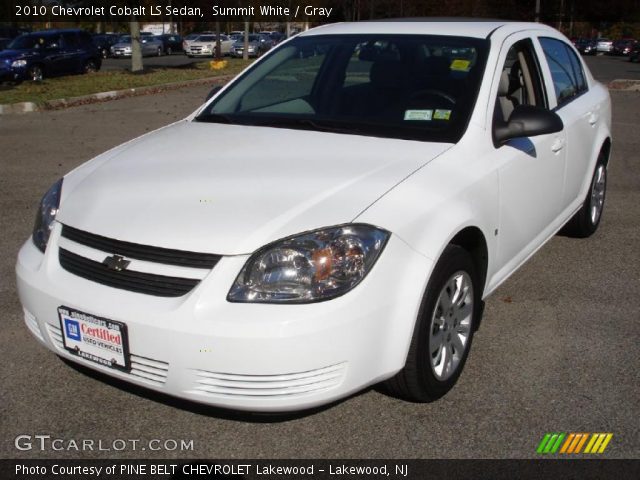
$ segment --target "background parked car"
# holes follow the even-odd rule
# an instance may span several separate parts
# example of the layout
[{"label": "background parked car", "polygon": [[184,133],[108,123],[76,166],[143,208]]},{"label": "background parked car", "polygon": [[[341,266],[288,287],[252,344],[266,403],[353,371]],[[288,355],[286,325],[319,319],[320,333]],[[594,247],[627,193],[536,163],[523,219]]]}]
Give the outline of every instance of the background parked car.
[{"label": "background parked car", "polygon": [[101,56],[89,33],[79,30],[50,30],[21,35],[12,41],[7,48],[0,53],[0,80],[19,81],[28,79],[38,81],[45,77],[97,71],[101,65]]},{"label": "background parked car", "polygon": [[215,32],[208,31],[204,31],[202,32],[196,32],[186,35],[183,39],[182,46],[185,53],[189,50],[188,49],[189,45],[199,37],[202,35],[209,34],[214,34]]},{"label": "background parked car", "polygon": [[13,39],[7,38],[0,38],[0,51],[5,49],[11,41]]},{"label": "background parked car", "polygon": [[93,37],[93,41],[100,51],[103,59],[108,58],[111,54],[111,47],[119,42],[120,35],[116,34],[95,34]]},{"label": "background parked car", "polygon": [[[249,40],[248,49],[248,57],[256,57],[260,56],[271,48],[271,41],[267,42],[265,36],[257,34],[250,34],[248,40]],[[244,49],[244,40],[242,37],[234,43],[231,49],[231,55],[235,57],[242,57]]]},{"label": "background parked car", "polygon": [[180,35],[174,34],[165,34],[157,36],[163,44],[165,54],[170,55],[175,52],[179,52],[183,51],[183,39]]},{"label": "background parked car", "polygon": [[[151,35],[141,35],[141,47],[143,56],[163,56],[164,49],[162,41],[155,36]],[[111,52],[114,57],[129,57],[132,55],[131,46],[131,35],[125,35],[120,38],[118,42],[111,47]]]},{"label": "background parked car", "polygon": [[[214,56],[215,54],[216,43],[217,39],[215,34],[209,34],[205,35],[201,35],[189,44],[188,49],[185,53],[190,58],[197,56]],[[228,36],[220,34],[221,55],[226,55],[230,54],[233,42]]]},{"label": "background parked car", "polygon": [[613,42],[612,49],[612,54],[617,55],[621,55],[625,56],[630,54],[636,42],[634,39],[621,39]]},{"label": "background parked car", "polygon": [[581,54],[586,55],[596,55],[597,51],[597,40],[595,39],[582,38],[577,40],[575,44],[576,48]]},{"label": "background parked car", "polygon": [[612,51],[613,47],[613,43],[610,39],[604,38],[601,38],[597,39],[597,52],[605,53],[609,53]]}]

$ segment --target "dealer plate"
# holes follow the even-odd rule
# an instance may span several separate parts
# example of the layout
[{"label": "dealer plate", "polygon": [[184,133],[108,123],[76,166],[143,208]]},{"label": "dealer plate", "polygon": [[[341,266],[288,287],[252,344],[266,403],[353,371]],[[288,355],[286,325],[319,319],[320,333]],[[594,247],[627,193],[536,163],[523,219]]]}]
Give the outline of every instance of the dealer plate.
[{"label": "dealer plate", "polygon": [[104,366],[124,371],[130,371],[127,331],[126,324],[75,310],[64,306],[59,306],[58,312],[63,339],[63,343],[66,350],[80,357]]}]

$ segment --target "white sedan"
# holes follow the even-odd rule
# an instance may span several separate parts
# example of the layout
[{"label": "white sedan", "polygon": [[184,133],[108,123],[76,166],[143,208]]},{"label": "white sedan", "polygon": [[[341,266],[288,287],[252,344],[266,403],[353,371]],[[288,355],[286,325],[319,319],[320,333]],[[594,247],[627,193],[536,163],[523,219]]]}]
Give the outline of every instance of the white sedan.
[{"label": "white sedan", "polygon": [[462,371],[483,311],[483,301],[560,229],[578,238],[594,234],[602,216],[611,143],[611,106],[607,88],[596,82],[570,42],[556,30],[537,23],[484,22],[374,22],[328,25],[299,34],[265,55],[187,118],[112,149],[63,176],[43,197],[33,234],[18,253],[17,282],[27,327],[40,342],[59,356],[140,386],[209,405],[253,411],[287,411],[325,404],[382,381],[393,395],[421,403],[438,399],[453,387]]},{"label": "white sedan", "polygon": [[[211,35],[202,35],[191,41],[189,43],[185,48],[185,54],[189,57],[206,56],[210,57],[215,56],[217,38],[215,34]],[[225,35],[220,35],[220,43],[221,55],[229,55],[234,42]]]}]

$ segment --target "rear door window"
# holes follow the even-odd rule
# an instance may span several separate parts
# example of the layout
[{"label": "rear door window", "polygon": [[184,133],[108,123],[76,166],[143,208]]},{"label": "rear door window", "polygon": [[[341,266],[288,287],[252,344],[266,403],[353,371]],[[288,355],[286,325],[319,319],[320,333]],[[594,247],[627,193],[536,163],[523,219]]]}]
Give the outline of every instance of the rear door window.
[{"label": "rear door window", "polygon": [[584,71],[579,60],[573,51],[563,42],[556,39],[543,37],[539,39],[547,61],[552,76],[558,107],[560,107],[587,90],[587,86]]}]

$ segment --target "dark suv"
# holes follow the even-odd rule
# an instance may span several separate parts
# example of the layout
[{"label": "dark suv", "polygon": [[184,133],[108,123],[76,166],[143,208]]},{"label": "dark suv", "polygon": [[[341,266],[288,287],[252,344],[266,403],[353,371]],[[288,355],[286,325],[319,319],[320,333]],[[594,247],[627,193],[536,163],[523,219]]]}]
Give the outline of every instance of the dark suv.
[{"label": "dark suv", "polygon": [[183,39],[180,35],[174,34],[164,34],[159,36],[159,39],[162,41],[165,54],[170,55],[175,52],[183,52]]},{"label": "dark suv", "polygon": [[90,34],[81,30],[48,30],[25,34],[16,38],[8,45],[7,49],[0,52],[0,81],[21,81],[27,79],[38,81],[45,77],[78,73],[86,73],[96,71],[101,67],[101,56],[99,50],[93,42]]}]

